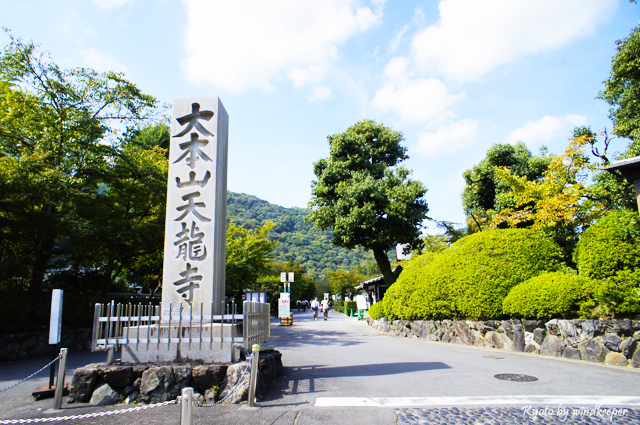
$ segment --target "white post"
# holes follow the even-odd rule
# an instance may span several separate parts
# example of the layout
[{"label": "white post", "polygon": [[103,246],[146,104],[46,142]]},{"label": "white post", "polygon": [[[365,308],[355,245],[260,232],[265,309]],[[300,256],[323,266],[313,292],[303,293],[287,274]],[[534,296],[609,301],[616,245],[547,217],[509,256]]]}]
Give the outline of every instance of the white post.
[{"label": "white post", "polygon": [[181,425],[193,425],[193,388],[190,387],[182,388],[180,404],[181,402]]},{"label": "white post", "polygon": [[62,313],[63,299],[63,290],[59,289],[53,289],[52,293],[51,308],[50,317],[49,345],[55,345],[60,342],[61,332]]},{"label": "white post", "polygon": [[260,345],[255,343],[252,347],[252,356],[250,377],[250,381],[248,399],[248,403],[249,407],[254,407],[257,378],[259,358]]},{"label": "white post", "polygon": [[55,386],[54,405],[54,409],[61,409],[63,393],[64,393],[64,385],[66,370],[67,348],[62,348],[60,352],[61,357],[59,361],[58,368],[57,378]]}]

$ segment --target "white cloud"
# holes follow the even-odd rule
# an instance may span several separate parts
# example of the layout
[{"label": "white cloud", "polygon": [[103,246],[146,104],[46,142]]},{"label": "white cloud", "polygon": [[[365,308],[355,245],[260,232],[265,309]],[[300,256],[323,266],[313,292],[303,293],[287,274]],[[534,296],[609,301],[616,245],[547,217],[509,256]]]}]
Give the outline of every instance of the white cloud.
[{"label": "white cloud", "polygon": [[463,148],[468,147],[474,144],[477,138],[477,132],[478,122],[470,119],[463,119],[440,127],[434,131],[423,131],[418,133],[418,142],[417,151],[422,154],[427,156],[434,157],[439,152],[454,152]]},{"label": "white cloud", "polygon": [[111,71],[125,73],[127,72],[126,67],[113,58],[104,54],[96,49],[85,49],[81,51],[82,59],[82,65],[93,69],[99,72]]},{"label": "white cloud", "polygon": [[418,68],[442,74],[448,78],[463,81],[475,80],[499,66],[525,56],[559,48],[582,36],[592,33],[597,25],[607,19],[615,8],[617,0],[545,0],[531,1],[495,0],[442,0],[439,5],[440,19],[438,23],[422,30],[413,38],[412,51]]},{"label": "white cloud", "polygon": [[93,0],[93,3],[100,8],[105,10],[108,9],[119,7],[125,4],[129,0]]},{"label": "white cloud", "polygon": [[394,36],[389,45],[389,50],[392,54],[393,53],[397,50],[403,40],[405,34],[408,30],[409,29],[409,25],[407,24],[402,27]]},{"label": "white cloud", "polygon": [[372,105],[382,111],[396,111],[406,123],[414,123],[430,121],[440,121],[452,117],[453,113],[450,109],[456,102],[464,97],[464,93],[458,94],[451,94],[443,82],[434,78],[413,78],[407,70],[409,63],[408,58],[396,57],[389,62],[384,71],[387,82],[376,93],[372,101]]},{"label": "white cloud", "polygon": [[312,94],[308,95],[307,98],[312,102],[324,100],[333,97],[333,95],[332,91],[330,87],[319,87],[314,90]]},{"label": "white cloud", "polygon": [[356,6],[356,0],[305,0],[274,0],[267,2],[260,0],[232,1],[219,0],[185,0],[188,16],[185,44],[188,56],[182,66],[189,81],[204,82],[236,92],[242,91],[252,87],[258,87],[269,90],[273,88],[273,80],[286,75],[298,86],[320,80],[324,75],[331,61],[338,56],[338,46],[349,38],[366,30],[380,22],[384,1],[373,1],[373,8]]},{"label": "white cloud", "polygon": [[561,117],[546,116],[534,122],[530,121],[523,126],[511,132],[507,137],[507,142],[513,144],[519,141],[523,142],[529,146],[538,146],[551,141],[560,139],[565,139],[571,135],[571,131],[573,127],[586,125],[588,117],[575,114],[570,114],[563,118]]}]

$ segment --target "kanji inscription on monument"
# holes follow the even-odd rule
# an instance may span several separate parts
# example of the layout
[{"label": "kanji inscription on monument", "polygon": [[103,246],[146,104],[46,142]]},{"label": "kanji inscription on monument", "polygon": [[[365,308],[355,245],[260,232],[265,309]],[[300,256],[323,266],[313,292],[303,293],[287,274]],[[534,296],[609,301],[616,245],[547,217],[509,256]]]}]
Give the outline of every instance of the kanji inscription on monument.
[{"label": "kanji inscription on monument", "polygon": [[174,98],[171,125],[171,136],[169,160],[162,297],[163,311],[167,313],[171,302],[173,313],[179,311],[181,306],[195,314],[205,314],[222,314],[225,291],[226,210],[227,180],[228,115],[218,97]]}]

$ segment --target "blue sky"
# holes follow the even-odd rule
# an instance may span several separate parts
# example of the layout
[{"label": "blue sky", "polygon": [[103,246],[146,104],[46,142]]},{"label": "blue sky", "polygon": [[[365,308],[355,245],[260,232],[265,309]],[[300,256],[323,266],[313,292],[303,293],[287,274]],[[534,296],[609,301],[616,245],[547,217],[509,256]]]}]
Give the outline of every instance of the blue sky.
[{"label": "blue sky", "polygon": [[[464,223],[461,201],[464,171],[480,161],[491,144],[522,141],[536,154],[542,144],[554,153],[562,152],[575,125],[611,130],[607,104],[596,97],[609,73],[616,40],[626,37],[638,23],[640,7],[625,0],[443,0],[439,1],[329,0],[183,0],[0,0],[0,25],[9,28],[17,36],[37,42],[61,67],[85,67],[122,72],[145,92],[168,104],[176,97],[219,96],[230,116],[228,190],[250,194],[285,207],[306,207],[310,197],[314,161],[328,156],[327,135],[341,132],[361,119],[373,119],[403,133],[410,158],[405,164],[426,187],[431,218]],[[613,148],[623,149],[627,142],[618,139]],[[3,46],[9,38],[2,33]]]}]

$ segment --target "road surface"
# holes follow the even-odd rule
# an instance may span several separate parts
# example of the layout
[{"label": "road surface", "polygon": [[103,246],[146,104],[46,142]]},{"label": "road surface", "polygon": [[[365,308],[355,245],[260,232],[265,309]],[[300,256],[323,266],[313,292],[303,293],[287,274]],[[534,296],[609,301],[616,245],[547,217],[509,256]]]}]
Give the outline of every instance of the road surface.
[{"label": "road surface", "polygon": [[[194,408],[194,424],[289,424],[293,425],[332,424],[443,424],[447,423],[492,424],[525,423],[535,424],[580,423],[640,424],[640,370],[569,360],[381,335],[363,322],[332,311],[327,321],[314,321],[309,310],[304,313],[294,312],[294,326],[279,326],[275,319],[272,323],[272,344],[283,354],[284,374],[276,383],[265,400],[258,401],[252,409],[246,405]],[[64,404],[61,411],[52,410],[53,400],[34,401],[29,395],[34,388],[48,384],[48,374],[44,373],[27,383],[0,393],[0,420],[77,415],[123,409],[131,406],[100,407]],[[177,404],[116,415],[65,421],[74,424],[121,424],[125,423],[180,424],[180,411]],[[47,361],[42,359],[0,365],[0,390],[37,369]],[[75,367],[105,359],[105,353],[84,353],[70,357],[69,375]],[[510,375],[516,381],[496,379],[495,375]]]}]

